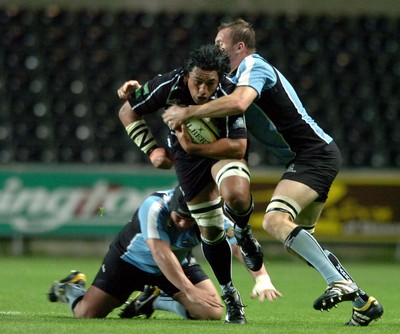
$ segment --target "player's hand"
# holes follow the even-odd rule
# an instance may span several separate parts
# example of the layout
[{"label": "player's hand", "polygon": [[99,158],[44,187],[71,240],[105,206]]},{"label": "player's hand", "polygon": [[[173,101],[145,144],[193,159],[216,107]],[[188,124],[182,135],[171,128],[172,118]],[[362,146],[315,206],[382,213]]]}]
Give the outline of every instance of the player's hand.
[{"label": "player's hand", "polygon": [[186,119],[187,121],[188,116],[186,115],[188,111],[187,107],[183,107],[175,105],[172,105],[163,112],[162,117],[164,122],[169,128],[173,130],[177,130],[184,122]]},{"label": "player's hand", "polygon": [[189,301],[196,304],[200,304],[207,307],[223,307],[223,304],[222,304],[218,295],[213,293],[208,292],[207,290],[201,289],[195,286],[192,286],[194,287],[184,292]]},{"label": "player's hand", "polygon": [[161,169],[171,169],[174,163],[165,148],[159,147],[152,151],[149,157],[151,159],[150,160],[154,167]]},{"label": "player's hand", "polygon": [[190,147],[193,143],[191,138],[185,125],[183,124],[177,128],[176,131],[176,135],[180,144],[184,150],[188,153],[192,153],[190,151]]},{"label": "player's hand", "polygon": [[256,282],[255,286],[254,286],[251,294],[251,298],[255,298],[258,296],[259,299],[262,303],[266,297],[270,302],[271,302],[279,297],[280,297],[284,296],[275,288],[267,274],[262,274],[264,275],[260,275],[255,278]]},{"label": "player's hand", "polygon": [[128,96],[132,93],[134,92],[141,87],[141,86],[138,81],[134,80],[130,80],[126,82],[117,90],[117,93],[120,99],[123,100],[127,100]]}]

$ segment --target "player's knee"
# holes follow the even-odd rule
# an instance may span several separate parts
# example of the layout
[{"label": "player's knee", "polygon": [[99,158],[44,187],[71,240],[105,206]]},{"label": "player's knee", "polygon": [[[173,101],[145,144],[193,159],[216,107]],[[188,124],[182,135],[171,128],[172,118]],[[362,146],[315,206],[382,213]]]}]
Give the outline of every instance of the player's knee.
[{"label": "player's knee", "polygon": [[266,231],[273,236],[277,234],[279,230],[285,226],[287,221],[291,222],[287,214],[281,211],[277,211],[273,210],[266,213],[263,220],[262,225],[265,231]]},{"label": "player's knee", "polygon": [[287,213],[279,211],[271,211],[266,213],[263,220],[262,225],[265,231],[269,233],[271,236],[280,241],[283,242],[285,241],[288,235],[288,231],[292,230],[294,224]]},{"label": "player's knee", "polygon": [[224,202],[233,210],[238,213],[244,212],[248,210],[251,203],[250,186],[250,172],[246,164],[242,162],[236,161],[235,162],[231,162],[225,165],[220,169],[215,178],[217,184],[224,199]]},{"label": "player's knee", "polygon": [[[99,303],[97,298],[93,298],[93,295],[90,299],[85,298],[86,296],[80,300],[79,300],[73,308],[73,314],[75,318],[104,318],[108,316],[108,314],[112,312],[114,308],[119,307],[122,303],[118,301],[112,302],[110,301],[106,303]],[[92,285],[88,291],[93,287]]]},{"label": "player's knee", "polygon": [[250,206],[251,206],[251,196],[248,190],[244,189],[232,189],[231,191],[227,192],[226,196],[224,193],[224,201],[227,206],[231,209],[237,213],[240,213],[248,211]]},{"label": "player's knee", "polygon": [[276,230],[280,223],[280,221],[275,213],[268,213],[264,215],[264,218],[262,224],[263,229],[271,235],[273,236],[276,234],[275,230]]},{"label": "player's knee", "polygon": [[276,233],[276,231],[282,228],[288,223],[294,222],[296,218],[301,211],[300,205],[295,201],[289,197],[280,195],[278,196],[274,196],[267,207],[263,222],[263,228],[268,232]]},{"label": "player's knee", "polygon": [[208,307],[208,314],[206,314],[207,318],[202,320],[219,320],[222,318],[223,314],[223,308],[221,307]]}]

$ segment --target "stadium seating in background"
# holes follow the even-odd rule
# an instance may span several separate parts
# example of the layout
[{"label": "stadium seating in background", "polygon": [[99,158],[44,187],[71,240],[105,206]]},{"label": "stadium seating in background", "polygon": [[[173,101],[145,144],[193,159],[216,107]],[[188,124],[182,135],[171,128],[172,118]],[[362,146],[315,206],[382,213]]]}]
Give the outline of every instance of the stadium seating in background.
[{"label": "stadium seating in background", "polygon": [[[221,14],[200,13],[163,13],[121,12],[113,13],[96,9],[66,11],[56,6],[50,6],[42,10],[28,10],[12,5],[0,9],[0,99],[0,163],[5,164],[17,162],[66,163],[147,163],[146,158],[132,145],[119,121],[117,112],[121,103],[117,98],[116,90],[126,79],[135,78],[142,82],[157,74],[181,65],[189,50],[201,44],[213,42],[217,26],[228,17]],[[310,114],[337,142],[343,152],[344,167],[396,168],[400,166],[400,26],[400,19],[384,17],[350,16],[269,15],[261,14],[243,16],[253,23],[257,34],[259,52],[283,71],[294,84]],[[276,166],[280,162],[253,142],[251,161],[252,166]],[[153,129],[161,137],[165,134],[163,124],[154,122]]]}]

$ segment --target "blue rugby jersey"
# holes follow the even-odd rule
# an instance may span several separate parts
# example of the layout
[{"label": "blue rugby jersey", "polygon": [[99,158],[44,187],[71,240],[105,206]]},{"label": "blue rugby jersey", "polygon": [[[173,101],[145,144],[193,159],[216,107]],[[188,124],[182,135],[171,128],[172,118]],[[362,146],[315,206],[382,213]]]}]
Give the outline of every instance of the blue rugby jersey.
[{"label": "blue rugby jersey", "polygon": [[[298,154],[304,153],[320,149],[331,142],[332,138],[322,130],[312,118],[308,115],[295,90],[285,77],[274,67],[258,54],[252,54],[244,59],[240,64],[232,79],[238,86],[249,86],[255,89],[258,93],[258,97],[246,113],[246,122],[249,132],[251,132],[259,142],[263,144],[283,161],[287,163],[291,160]],[[269,133],[267,136],[262,130],[270,130],[267,132],[275,132],[275,137]]]},{"label": "blue rugby jersey", "polygon": [[[170,202],[175,189],[173,189],[157,192],[146,198],[136,212],[133,218],[122,230],[111,246],[118,249],[121,255],[121,259],[133,265],[146,272],[153,274],[162,274],[153,258],[150,250],[146,243],[146,240],[153,239],[165,240],[170,244],[170,248],[182,265],[187,263],[187,257],[193,248],[200,244],[200,235],[198,227],[196,225],[192,228],[185,231],[180,231],[170,222]],[[225,227],[230,243],[235,244],[236,240],[233,234],[233,224],[225,217]]]}]

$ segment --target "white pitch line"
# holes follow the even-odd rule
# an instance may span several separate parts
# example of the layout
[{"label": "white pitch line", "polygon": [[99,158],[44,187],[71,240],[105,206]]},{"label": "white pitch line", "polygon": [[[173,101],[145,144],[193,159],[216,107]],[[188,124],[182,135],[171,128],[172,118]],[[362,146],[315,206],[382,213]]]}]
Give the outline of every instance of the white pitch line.
[{"label": "white pitch line", "polygon": [[0,315],[21,315],[22,313],[23,312],[15,311],[0,311]]}]

